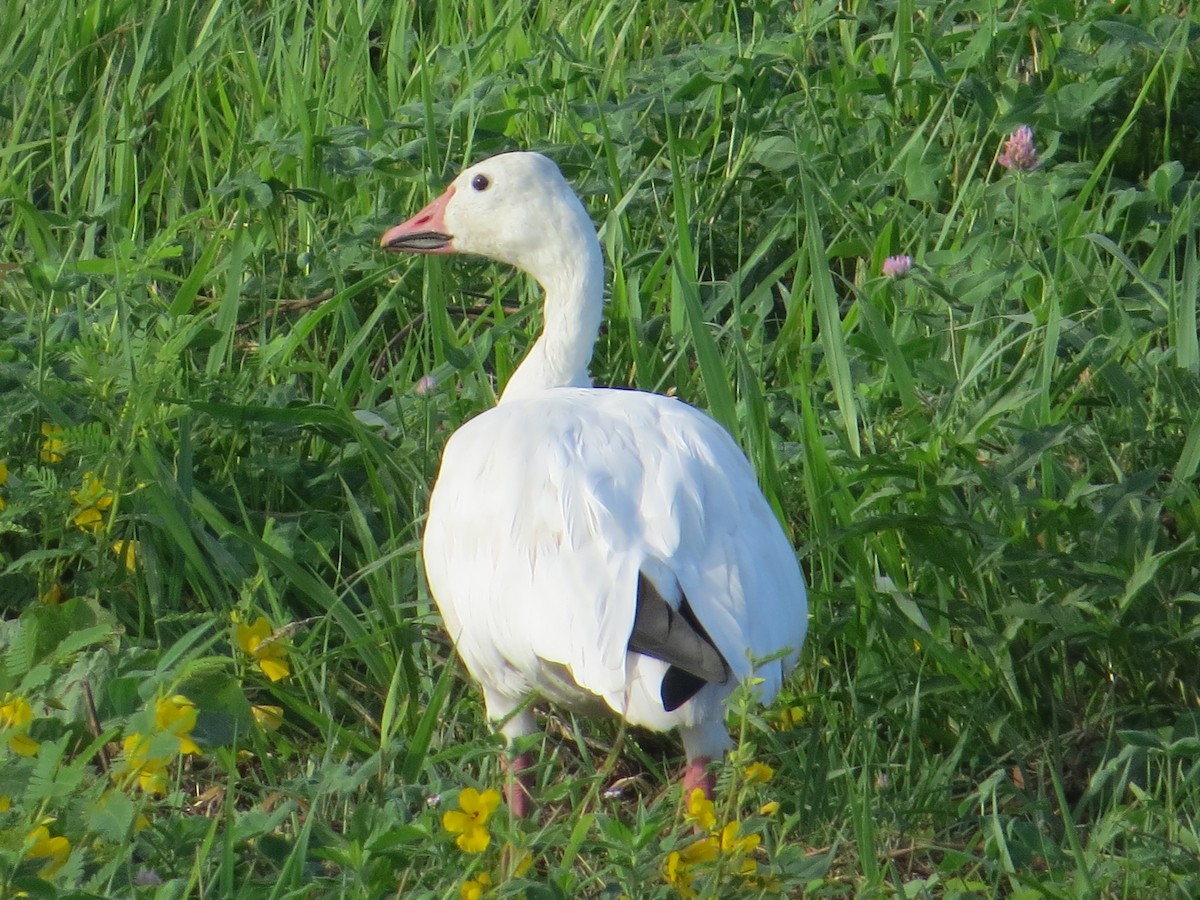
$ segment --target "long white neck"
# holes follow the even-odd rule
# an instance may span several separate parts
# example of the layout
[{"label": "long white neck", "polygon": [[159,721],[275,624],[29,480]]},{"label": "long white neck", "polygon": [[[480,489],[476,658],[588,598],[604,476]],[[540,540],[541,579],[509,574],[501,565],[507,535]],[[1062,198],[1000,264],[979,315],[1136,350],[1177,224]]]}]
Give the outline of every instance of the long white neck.
[{"label": "long white neck", "polygon": [[511,401],[557,387],[588,387],[592,385],[588,369],[602,319],[604,270],[600,245],[590,219],[576,201],[580,215],[571,218],[557,234],[552,246],[541,247],[534,258],[521,260],[521,267],[535,277],[545,292],[543,331],[508,382],[499,402]]}]

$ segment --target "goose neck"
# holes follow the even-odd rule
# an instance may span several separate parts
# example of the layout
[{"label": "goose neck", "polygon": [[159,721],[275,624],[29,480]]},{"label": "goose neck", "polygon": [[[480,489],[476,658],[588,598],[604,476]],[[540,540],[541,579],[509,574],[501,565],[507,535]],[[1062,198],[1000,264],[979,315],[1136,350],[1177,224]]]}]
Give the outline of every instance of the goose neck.
[{"label": "goose neck", "polygon": [[556,387],[591,387],[588,369],[601,323],[603,302],[603,262],[598,241],[589,223],[585,240],[574,241],[574,252],[560,250],[527,269],[536,277],[544,292],[544,319],[542,332],[509,381],[500,399],[504,402]]}]

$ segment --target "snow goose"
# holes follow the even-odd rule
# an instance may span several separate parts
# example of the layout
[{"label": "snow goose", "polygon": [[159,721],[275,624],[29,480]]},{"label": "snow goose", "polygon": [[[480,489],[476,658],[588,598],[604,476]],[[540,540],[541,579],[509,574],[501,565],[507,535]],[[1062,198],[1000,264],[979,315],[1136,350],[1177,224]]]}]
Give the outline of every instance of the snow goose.
[{"label": "snow goose", "polygon": [[[437,254],[467,252],[510,264],[533,276],[544,290],[544,329],[504,388],[498,404],[458,428],[446,445],[430,502],[422,549],[428,584],[459,654],[483,692],[487,716],[509,741],[536,731],[532,695],[584,712],[607,708],[635,725],[663,731],[678,727],[687,758],[683,788],[712,794],[715,782],[707,766],[730,747],[723,704],[738,683],[753,677],[759,700],[770,703],[799,654],[807,626],[806,589],[797,559],[746,458],[729,434],[711,418],[678,400],[641,391],[594,388],[587,370],[602,317],[604,268],[595,226],[553,161],[532,151],[498,155],[464,170],[440,197],[380,239],[388,250]],[[508,761],[507,799],[518,816],[528,812],[531,760],[524,754]]]}]

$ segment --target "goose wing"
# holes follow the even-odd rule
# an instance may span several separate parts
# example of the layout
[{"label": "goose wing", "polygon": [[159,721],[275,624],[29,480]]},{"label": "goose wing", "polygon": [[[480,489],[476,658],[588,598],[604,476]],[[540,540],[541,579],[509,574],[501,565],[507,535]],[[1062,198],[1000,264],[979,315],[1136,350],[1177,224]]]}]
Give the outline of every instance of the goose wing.
[{"label": "goose wing", "polygon": [[534,690],[570,702],[573,690],[601,698],[617,712],[629,713],[629,649],[672,662],[670,649],[653,649],[655,626],[645,621],[637,637],[639,585],[648,583],[673,612],[687,612],[686,630],[701,631],[738,680],[752,674],[752,660],[781,653],[784,657],[758,669],[762,699],[769,702],[800,649],[808,622],[805,589],[796,558],[741,451],[723,428],[703,414],[671,398],[630,391],[561,388],[495,407],[463,426],[448,442],[431,503],[423,550],[430,587],[465,663],[487,693],[515,698]]}]

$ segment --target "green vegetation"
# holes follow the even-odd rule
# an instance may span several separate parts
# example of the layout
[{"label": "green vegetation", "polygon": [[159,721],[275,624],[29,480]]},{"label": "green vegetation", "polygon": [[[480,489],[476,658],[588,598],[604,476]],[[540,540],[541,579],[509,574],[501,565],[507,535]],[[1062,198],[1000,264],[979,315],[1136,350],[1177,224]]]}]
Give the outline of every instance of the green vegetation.
[{"label": "green vegetation", "polygon": [[[6,1],[0,54],[0,896],[390,897],[957,896],[1195,896],[1200,893],[1200,489],[1200,259],[1200,27],[1184,3],[721,3],[309,2]],[[540,820],[514,823],[487,791],[501,783],[497,748],[428,601],[417,555],[424,504],[446,434],[492,402],[537,328],[535,287],[494,264],[383,257],[377,235],[422,205],[463,162],[522,146],[556,157],[600,224],[612,279],[609,316],[593,370],[599,382],[673,392],[713,412],[745,445],[794,539],[813,590],[811,640],[787,695],[774,709],[736,708],[730,726],[742,736],[715,810],[686,804],[669,782],[679,759],[674,741],[552,716],[539,751]],[[1030,124],[1042,165],[1028,172],[996,163],[1007,135]],[[886,257],[912,256],[908,274],[881,275]]]}]

